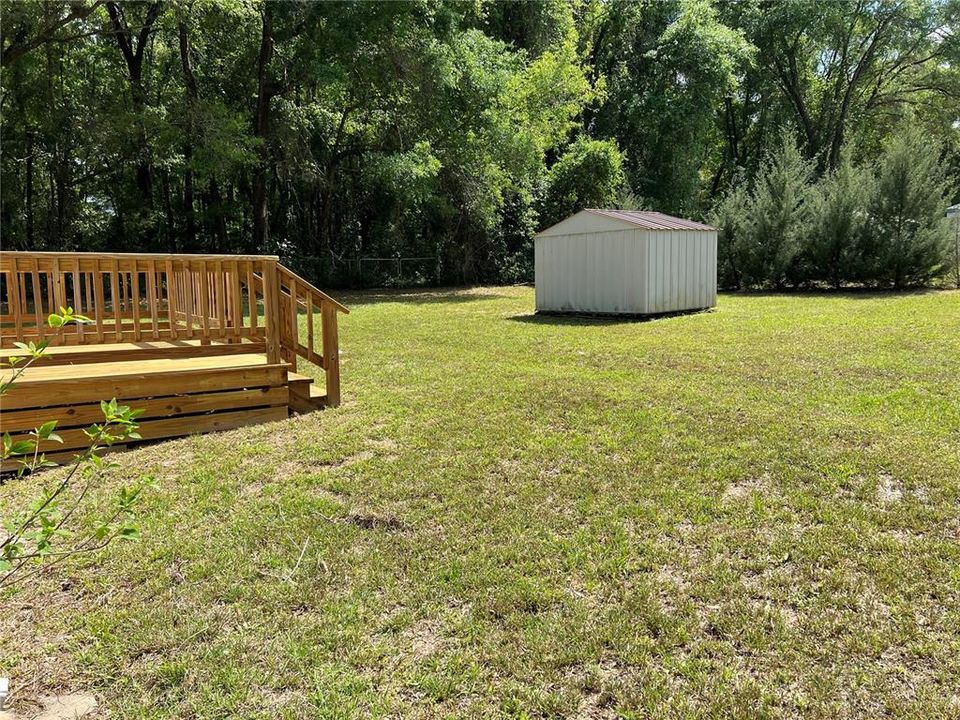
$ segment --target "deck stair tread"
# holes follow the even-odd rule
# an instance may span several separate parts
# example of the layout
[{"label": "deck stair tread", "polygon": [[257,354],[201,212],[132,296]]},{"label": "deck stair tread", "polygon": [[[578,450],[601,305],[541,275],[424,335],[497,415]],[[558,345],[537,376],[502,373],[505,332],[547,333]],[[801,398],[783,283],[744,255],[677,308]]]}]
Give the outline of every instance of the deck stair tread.
[{"label": "deck stair tread", "polygon": [[314,382],[314,379],[311,377],[293,372],[288,372],[288,378],[289,382],[294,383],[304,383],[309,384]]},{"label": "deck stair tread", "polygon": [[[46,356],[42,362],[45,366],[62,365],[80,365],[107,361],[114,362],[127,360],[168,359],[191,357],[201,357],[256,353],[266,353],[265,341],[257,340],[245,340],[241,342],[227,343],[217,341],[205,342],[198,340],[148,340],[136,342],[110,343],[102,345],[71,345],[51,346],[46,349]],[[26,357],[30,352],[17,348],[0,350],[0,360],[5,360],[10,357]]]},{"label": "deck stair tread", "polygon": [[[201,340],[144,340],[137,342],[109,343],[94,345],[74,345],[48,346],[44,352],[53,357],[64,355],[74,355],[83,354],[95,357],[107,357],[114,354],[141,351],[185,349],[190,348],[197,350],[213,348],[215,350],[234,350],[238,353],[242,353],[263,343],[247,342],[231,344],[213,341],[208,345],[204,345]],[[0,358],[17,357],[23,357],[30,355],[28,351],[13,347],[0,350]]]},{"label": "deck stair tread", "polygon": [[[25,370],[16,381],[18,385],[49,381],[75,380],[86,378],[113,378],[125,376],[139,376],[167,372],[183,372],[248,367],[266,364],[266,356],[256,353],[246,353],[233,355],[208,357],[193,357],[166,359],[152,359],[89,363],[82,366],[66,365],[58,365],[44,366],[41,359]],[[9,377],[10,371],[6,370],[2,376]]]}]

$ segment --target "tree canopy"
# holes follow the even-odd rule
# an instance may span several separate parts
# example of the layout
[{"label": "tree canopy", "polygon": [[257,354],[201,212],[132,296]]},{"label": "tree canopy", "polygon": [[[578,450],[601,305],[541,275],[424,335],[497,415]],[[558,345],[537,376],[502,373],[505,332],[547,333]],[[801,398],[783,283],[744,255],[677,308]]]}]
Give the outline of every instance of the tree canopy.
[{"label": "tree canopy", "polygon": [[[676,214],[703,218],[725,197],[758,211],[751,227],[765,227],[763,248],[727,248],[743,262],[736,272],[776,286],[808,277],[803,261],[855,263],[863,242],[842,204],[816,192],[851,185],[852,168],[880,167],[874,200],[859,202],[876,222],[897,229],[890,184],[921,182],[896,160],[919,142],[936,150],[924,172],[939,185],[930,208],[910,189],[912,209],[931,218],[957,196],[960,160],[960,0],[611,0],[343,2],[200,0],[0,0],[2,31],[0,230],[5,248],[199,252],[269,252],[308,262],[312,278],[324,283],[349,282],[347,260],[359,257],[428,257],[439,281],[522,280],[530,276],[533,233],[581,207],[629,202]],[[888,245],[916,241],[928,267],[936,231],[882,240]],[[891,269],[883,274],[891,282],[919,281],[930,273]],[[838,229],[798,219],[842,214]],[[808,193],[802,186],[822,178],[835,184]],[[805,251],[807,231],[818,233]]]}]

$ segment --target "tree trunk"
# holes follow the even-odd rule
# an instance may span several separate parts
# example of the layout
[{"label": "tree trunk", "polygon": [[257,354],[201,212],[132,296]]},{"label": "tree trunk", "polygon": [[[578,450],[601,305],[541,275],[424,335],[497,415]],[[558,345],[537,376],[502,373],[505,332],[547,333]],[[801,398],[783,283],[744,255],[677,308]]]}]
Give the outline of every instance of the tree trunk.
[{"label": "tree trunk", "polygon": [[27,151],[26,162],[25,195],[25,212],[27,247],[33,249],[34,247],[34,217],[33,213],[34,195],[34,185],[33,181],[34,169],[33,144],[34,136],[34,130],[27,130],[26,135],[26,147]]},{"label": "tree trunk", "polygon": [[253,239],[254,246],[261,252],[268,250],[269,234],[269,222],[267,184],[267,176],[269,165],[269,149],[267,145],[270,115],[270,103],[276,89],[269,76],[269,65],[273,55],[274,46],[271,3],[264,3],[262,14],[262,34],[257,66],[258,78],[258,91],[254,122],[254,136],[260,139],[259,159],[254,172],[252,193]]},{"label": "tree trunk", "polygon": [[137,119],[140,154],[136,170],[136,184],[144,204],[143,210],[148,212],[152,198],[152,170],[150,160],[150,151],[143,122],[143,114],[148,101],[142,77],[144,53],[146,45],[160,12],[160,2],[153,2],[148,6],[143,24],[136,35],[138,41],[134,44],[134,34],[127,25],[121,5],[117,2],[107,2],[107,8],[111,21],[114,38],[126,64],[134,112]]},{"label": "tree trunk", "polygon": [[215,178],[210,180],[209,188],[209,194],[213,228],[212,233],[214,238],[215,250],[221,251],[227,247],[227,235],[223,199],[217,182]]},{"label": "tree trunk", "polygon": [[185,166],[183,192],[183,201],[185,226],[186,244],[189,249],[194,249],[196,244],[196,223],[194,207],[194,179],[192,166],[193,154],[194,118],[198,97],[198,91],[192,65],[192,56],[187,24],[181,21],[178,28],[180,56],[187,97],[187,118],[184,150]]},{"label": "tree trunk", "polygon": [[171,199],[171,194],[169,178],[169,173],[165,170],[161,170],[161,182],[163,193],[163,204],[167,227],[167,239],[168,251],[171,253],[178,253],[176,238],[176,231],[175,222]]}]

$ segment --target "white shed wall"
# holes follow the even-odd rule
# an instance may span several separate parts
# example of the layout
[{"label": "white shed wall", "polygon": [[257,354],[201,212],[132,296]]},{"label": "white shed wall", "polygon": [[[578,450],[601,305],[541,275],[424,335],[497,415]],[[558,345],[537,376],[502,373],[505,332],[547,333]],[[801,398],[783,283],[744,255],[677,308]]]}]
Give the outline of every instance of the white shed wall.
[{"label": "white shed wall", "polygon": [[645,266],[644,280],[646,303],[644,312],[652,314],[713,307],[716,303],[717,283],[717,235],[715,231],[698,231],[674,230],[670,231],[649,231],[644,233],[648,260]]},{"label": "white shed wall", "polygon": [[536,306],[538,310],[562,312],[636,313],[644,301],[642,283],[637,282],[642,261],[642,246],[637,237],[639,232],[635,230],[619,230],[539,238],[535,239],[535,266]]},{"label": "white shed wall", "polygon": [[711,307],[716,303],[716,254],[717,236],[715,231],[666,230],[658,231],[637,229],[605,230],[536,237],[535,260],[536,307],[537,311],[639,314],[653,314]]}]

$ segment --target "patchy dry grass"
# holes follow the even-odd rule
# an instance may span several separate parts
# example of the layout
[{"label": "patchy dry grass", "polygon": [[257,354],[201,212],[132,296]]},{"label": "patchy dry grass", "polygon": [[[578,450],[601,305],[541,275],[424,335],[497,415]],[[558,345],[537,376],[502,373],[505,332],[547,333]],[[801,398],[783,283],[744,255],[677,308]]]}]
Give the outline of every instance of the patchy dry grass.
[{"label": "patchy dry grass", "polygon": [[[93,691],[112,717],[699,718],[959,717],[960,693],[960,294],[723,296],[715,312],[643,322],[533,318],[528,287],[357,295],[343,324],[344,407],[275,424],[157,445],[122,455],[123,467],[155,473],[160,485],[144,505],[143,538],[47,577],[34,594],[3,597],[0,671],[39,694],[61,689]],[[30,494],[29,482],[0,487],[0,508]]]}]

